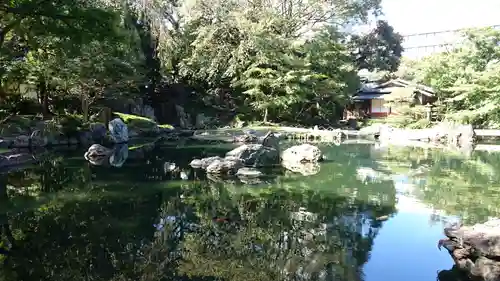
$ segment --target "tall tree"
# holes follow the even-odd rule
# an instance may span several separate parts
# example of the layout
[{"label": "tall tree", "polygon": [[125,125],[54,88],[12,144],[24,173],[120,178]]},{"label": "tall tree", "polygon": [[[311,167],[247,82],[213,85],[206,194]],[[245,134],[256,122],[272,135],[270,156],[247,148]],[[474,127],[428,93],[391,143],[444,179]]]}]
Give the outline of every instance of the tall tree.
[{"label": "tall tree", "polygon": [[398,69],[403,50],[402,44],[403,38],[400,34],[394,31],[394,29],[387,21],[379,20],[375,28],[367,34],[361,35],[356,35],[352,36],[350,43],[352,50],[352,55],[357,64],[358,68],[379,71],[389,71],[393,72]]},{"label": "tall tree", "polygon": [[438,99],[442,102],[444,117],[454,121],[492,128],[500,128],[500,82],[500,31],[490,28],[467,30],[463,35],[464,41],[454,49],[447,52],[433,54],[418,61],[409,66],[408,71],[417,81],[433,87],[437,90]]}]

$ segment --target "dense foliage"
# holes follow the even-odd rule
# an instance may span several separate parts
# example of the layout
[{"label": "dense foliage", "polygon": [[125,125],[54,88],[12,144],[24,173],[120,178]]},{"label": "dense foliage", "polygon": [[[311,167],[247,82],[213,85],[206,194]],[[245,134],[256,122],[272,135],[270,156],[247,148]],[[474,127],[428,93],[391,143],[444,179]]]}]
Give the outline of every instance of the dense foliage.
[{"label": "dense foliage", "polygon": [[[347,1],[343,0],[328,2],[316,0],[305,3],[301,0],[255,1],[218,0],[188,1],[165,0],[129,1],[96,0],[90,1],[54,0],[50,1],[16,0],[0,4],[0,99],[11,107],[2,109],[12,113],[41,113],[45,116],[70,112],[87,115],[101,106],[114,106],[126,104],[149,104],[154,108],[156,117],[162,122],[176,121],[172,114],[176,105],[182,105],[188,113],[214,113],[251,120],[303,122],[331,122],[341,116],[340,110],[359,84],[357,73],[360,67],[370,69],[393,70],[398,66],[401,53],[401,37],[385,22],[379,22],[376,28],[367,35],[351,36],[345,27],[364,23],[371,14],[379,14],[380,0]],[[36,97],[39,102],[32,106],[25,106],[27,97]]]},{"label": "dense foliage", "polygon": [[464,33],[464,41],[459,46],[446,52],[435,54],[418,61],[409,61],[404,63],[400,70],[406,77],[436,88],[439,100],[439,109],[444,115],[445,119],[463,123],[469,123],[479,127],[492,128],[500,128],[500,31],[489,28],[485,29],[470,30]]}]

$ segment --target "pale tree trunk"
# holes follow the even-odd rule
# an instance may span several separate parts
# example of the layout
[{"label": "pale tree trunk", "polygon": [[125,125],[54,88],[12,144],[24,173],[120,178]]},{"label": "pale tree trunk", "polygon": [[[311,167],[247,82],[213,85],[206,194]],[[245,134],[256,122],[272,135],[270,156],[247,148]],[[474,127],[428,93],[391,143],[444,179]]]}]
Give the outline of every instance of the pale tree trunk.
[{"label": "pale tree trunk", "polygon": [[89,101],[86,94],[82,94],[81,97],[81,104],[83,116],[83,120],[86,122],[90,121],[89,120]]}]

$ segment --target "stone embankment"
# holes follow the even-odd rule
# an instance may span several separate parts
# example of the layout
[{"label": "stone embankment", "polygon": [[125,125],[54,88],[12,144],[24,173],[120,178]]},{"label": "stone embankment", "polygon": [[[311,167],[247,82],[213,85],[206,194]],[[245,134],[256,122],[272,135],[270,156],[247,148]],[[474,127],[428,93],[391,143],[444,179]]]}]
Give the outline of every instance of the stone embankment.
[{"label": "stone embankment", "polygon": [[[11,149],[0,154],[0,168],[6,168],[38,162],[37,157],[34,157],[34,151],[41,150],[46,147],[56,146],[61,147],[80,144],[86,146],[90,146],[88,153],[85,154],[85,158],[92,163],[98,164],[109,158],[112,165],[120,167],[128,156],[128,148],[125,144],[131,139],[130,134],[134,133],[120,118],[116,118],[110,121],[107,129],[103,124],[97,123],[93,124],[88,130],[84,130],[71,137],[63,135],[58,130],[48,130],[48,128],[41,125],[29,135],[23,134],[11,138],[7,137],[0,139],[0,148]],[[155,135],[170,134],[174,133],[172,129],[164,130],[157,128]],[[114,147],[110,149],[96,143],[106,143]]]},{"label": "stone embankment", "polygon": [[440,240],[438,244],[439,249],[444,248],[447,250],[453,259],[457,268],[466,273],[474,280],[495,281],[500,280],[500,219],[494,219],[486,222],[470,226],[455,225],[444,229],[445,239]]}]

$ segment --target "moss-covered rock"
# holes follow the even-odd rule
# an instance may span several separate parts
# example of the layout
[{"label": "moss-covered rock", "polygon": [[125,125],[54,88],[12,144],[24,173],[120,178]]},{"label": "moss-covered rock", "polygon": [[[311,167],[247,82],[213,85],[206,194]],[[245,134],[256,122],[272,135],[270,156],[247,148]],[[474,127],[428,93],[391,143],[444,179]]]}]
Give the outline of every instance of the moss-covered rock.
[{"label": "moss-covered rock", "polygon": [[136,115],[122,113],[118,112],[114,112],[113,114],[120,118],[124,121],[128,128],[130,137],[139,136],[146,136],[157,135],[168,130],[173,130],[174,128],[173,126],[168,124],[160,125],[155,122],[155,121],[145,117]]}]

